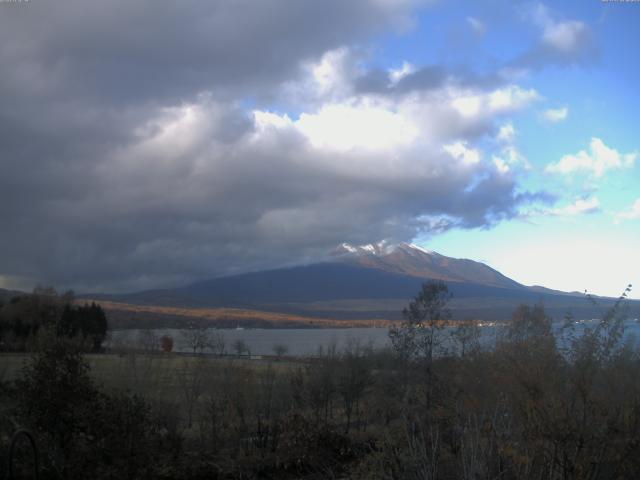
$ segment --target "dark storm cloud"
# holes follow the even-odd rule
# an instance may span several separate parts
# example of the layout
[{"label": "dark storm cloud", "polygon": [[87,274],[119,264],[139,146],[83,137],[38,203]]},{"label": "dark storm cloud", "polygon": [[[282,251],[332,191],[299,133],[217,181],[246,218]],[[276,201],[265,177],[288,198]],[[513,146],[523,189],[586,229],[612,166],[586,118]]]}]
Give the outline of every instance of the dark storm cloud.
[{"label": "dark storm cloud", "polygon": [[160,100],[164,103],[186,98],[201,90],[241,91],[242,95],[266,95],[273,87],[293,74],[302,59],[315,57],[328,49],[359,40],[383,27],[402,26],[412,2],[390,2],[371,0],[304,2],[293,0],[270,1],[222,0],[212,2],[156,0],[93,2],[77,0],[43,0],[12,8],[4,8],[0,17],[0,59],[5,67],[0,86],[4,93],[22,93],[45,97],[49,94],[69,98],[95,97],[110,104]]},{"label": "dark storm cloud", "polygon": [[412,91],[420,91],[437,89],[445,85],[446,81],[452,79],[446,70],[440,66],[426,66],[404,76],[396,82],[393,82],[391,76],[388,71],[377,69],[369,71],[355,79],[354,84],[356,91],[363,93],[383,93],[387,94],[396,93],[402,94]]},{"label": "dark storm cloud", "polygon": [[[166,125],[153,129],[136,143],[99,159],[79,176],[53,177],[54,190],[16,210],[16,215],[6,216],[7,234],[0,239],[0,250],[6,253],[5,269],[56,283],[114,289],[119,282],[127,288],[142,288],[152,285],[184,282],[213,275],[321,258],[340,240],[359,244],[383,237],[403,241],[432,228],[445,215],[451,219],[448,227],[484,227],[515,215],[519,200],[514,193],[515,181],[493,172],[469,189],[475,176],[482,173],[480,166],[463,170],[445,154],[432,152],[433,158],[419,158],[418,153],[407,152],[406,167],[398,170],[385,167],[386,154],[370,157],[346,155],[337,160],[332,152],[317,152],[293,127],[269,131],[241,130],[239,141],[228,143],[225,128],[242,114],[210,102],[205,109],[198,107],[190,120],[189,108],[165,114]],[[339,171],[341,161],[372,165],[371,172]],[[64,186],[80,185],[65,191]],[[34,176],[26,175],[22,184]]]},{"label": "dark storm cloud", "polygon": [[354,78],[354,88],[356,92],[361,93],[383,94],[388,95],[404,95],[411,92],[436,90],[447,85],[453,85],[465,88],[494,88],[508,83],[502,76],[496,73],[481,75],[464,68],[448,68],[438,65],[426,65],[408,73],[398,80],[394,82],[389,71],[378,69],[372,69]]},{"label": "dark storm cloud", "polygon": [[[376,0],[313,2],[186,1],[92,2],[44,0],[2,10],[0,18],[0,189],[0,281],[49,283],[86,290],[124,290],[179,284],[200,278],[321,258],[339,242],[364,243],[380,239],[411,240],[416,234],[456,227],[469,228],[488,226],[517,214],[518,205],[529,200],[518,196],[516,180],[485,164],[465,165],[443,152],[440,143],[400,148],[393,163],[389,151],[342,151],[314,147],[296,124],[260,124],[244,105],[282,96],[282,84],[304,75],[302,67],[328,50],[362,40],[379,29],[401,27],[410,12],[411,3]],[[451,108],[424,106],[440,140],[490,130],[492,119],[462,121]],[[426,67],[401,80],[391,99],[416,90],[437,89],[446,74],[437,67]]]}]

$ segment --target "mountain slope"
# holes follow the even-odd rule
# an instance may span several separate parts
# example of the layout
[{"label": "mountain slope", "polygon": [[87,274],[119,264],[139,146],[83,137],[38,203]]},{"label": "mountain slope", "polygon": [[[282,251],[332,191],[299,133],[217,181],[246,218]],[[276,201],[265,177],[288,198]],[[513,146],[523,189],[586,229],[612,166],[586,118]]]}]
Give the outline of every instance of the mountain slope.
[{"label": "mountain slope", "polygon": [[[197,282],[181,288],[145,291],[124,295],[91,295],[87,297],[137,305],[190,308],[223,308],[227,307],[329,319],[400,319],[402,310],[419,290],[425,279],[439,279],[446,282],[453,296],[451,307],[456,319],[470,318],[486,320],[507,320],[518,304],[542,301],[550,314],[559,319],[571,313],[577,318],[595,318],[603,313],[580,295],[555,291],[539,287],[526,287],[510,279],[484,264],[470,260],[454,259],[407,244],[391,247],[382,244],[357,247],[344,244],[335,252],[331,262],[249,273]],[[640,316],[640,302],[630,302],[633,316]],[[602,309],[613,304],[613,299],[601,299]]]},{"label": "mountain slope", "polygon": [[370,245],[355,247],[344,243],[335,253],[336,259],[345,263],[367,267],[421,278],[438,279],[448,282],[459,282],[506,288],[524,288],[524,286],[514,281],[488,266],[482,263],[466,259],[457,259],[441,255],[435,252],[426,250],[411,244],[403,243],[393,247],[388,247],[384,244]]}]

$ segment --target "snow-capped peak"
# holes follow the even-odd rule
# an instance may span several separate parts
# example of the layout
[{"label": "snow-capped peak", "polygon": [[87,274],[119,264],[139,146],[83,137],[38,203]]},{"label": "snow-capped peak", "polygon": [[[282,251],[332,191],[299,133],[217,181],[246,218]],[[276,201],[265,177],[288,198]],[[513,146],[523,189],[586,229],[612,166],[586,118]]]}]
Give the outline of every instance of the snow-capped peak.
[{"label": "snow-capped peak", "polygon": [[340,248],[350,253],[357,253],[357,248],[347,243],[342,243],[340,246]]},{"label": "snow-capped peak", "polygon": [[394,252],[399,249],[410,252],[418,252],[422,254],[433,255],[437,253],[410,243],[403,243],[395,244],[389,243],[386,239],[375,243],[360,245],[354,245],[347,243],[342,243],[338,248],[336,253],[342,253],[380,256],[387,255]]},{"label": "snow-capped peak", "polygon": [[418,251],[425,254],[431,255],[438,254],[435,251],[424,248],[412,243],[408,244],[404,244],[406,245],[410,248]]},{"label": "snow-capped peak", "polygon": [[355,245],[347,243],[343,243],[337,248],[336,253],[342,253],[368,255],[384,255],[390,253],[395,249],[395,245],[391,245],[385,240],[375,243],[359,245]]}]

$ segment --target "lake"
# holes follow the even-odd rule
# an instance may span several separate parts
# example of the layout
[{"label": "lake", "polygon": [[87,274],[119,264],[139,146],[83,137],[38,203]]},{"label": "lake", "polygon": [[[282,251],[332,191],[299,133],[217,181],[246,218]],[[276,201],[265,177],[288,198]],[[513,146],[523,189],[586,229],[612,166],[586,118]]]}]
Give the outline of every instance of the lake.
[{"label": "lake", "polygon": [[[317,354],[319,347],[326,349],[335,345],[338,351],[343,350],[349,342],[358,341],[362,345],[371,345],[375,350],[390,345],[387,328],[327,328],[325,329],[208,329],[213,334],[221,334],[224,338],[227,352],[233,352],[233,343],[239,340],[244,341],[253,355],[273,355],[274,345],[286,345],[289,355],[303,356]],[[115,330],[111,332],[106,347],[140,347],[143,338],[151,332],[156,337],[167,335],[172,337],[174,341],[173,350],[179,352],[187,352],[191,350],[186,340],[182,329],[166,329],[138,330]],[[493,326],[482,326],[481,331],[481,343],[490,344],[495,340],[499,327]],[[634,321],[628,321],[625,325],[625,336],[629,338],[640,338],[640,324]],[[597,322],[590,320],[576,324],[577,331]],[[554,323],[554,331],[559,331],[563,325]],[[444,332],[446,338],[453,328],[446,328]]]}]

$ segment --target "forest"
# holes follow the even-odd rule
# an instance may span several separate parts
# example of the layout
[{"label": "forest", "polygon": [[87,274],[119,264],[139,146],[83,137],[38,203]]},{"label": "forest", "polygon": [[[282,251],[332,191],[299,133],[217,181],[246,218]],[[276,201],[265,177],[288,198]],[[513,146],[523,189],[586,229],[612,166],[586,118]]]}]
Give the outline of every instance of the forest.
[{"label": "forest", "polygon": [[[592,326],[578,329],[574,320],[568,317],[557,334],[543,305],[519,306],[491,344],[480,343],[480,327],[472,322],[460,322],[452,334],[447,330],[449,290],[442,282],[428,282],[404,311],[404,321],[389,330],[390,348],[379,351],[354,340],[342,350],[328,348],[305,360],[284,355],[258,362],[197,354],[186,356],[151,348],[147,351],[99,352],[100,329],[86,326],[102,324],[98,305],[74,306],[53,295],[30,306],[53,315],[36,328],[27,322],[25,299],[2,306],[3,346],[7,338],[25,350],[22,367],[12,376],[0,368],[0,449],[6,460],[0,463],[0,478],[83,479],[333,479],[634,479],[640,467],[640,355],[634,340],[624,335],[626,293]],[[17,338],[29,328],[39,330]],[[2,360],[18,354],[3,353]]]}]

